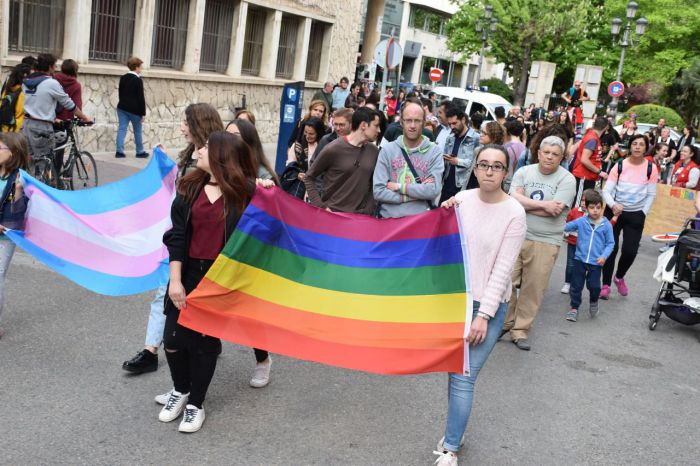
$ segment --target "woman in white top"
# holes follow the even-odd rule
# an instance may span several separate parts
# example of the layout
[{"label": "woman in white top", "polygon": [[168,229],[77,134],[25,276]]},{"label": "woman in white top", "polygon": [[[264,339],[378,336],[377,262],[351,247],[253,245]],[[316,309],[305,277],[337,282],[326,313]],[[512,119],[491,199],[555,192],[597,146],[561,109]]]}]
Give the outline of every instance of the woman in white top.
[{"label": "woman in white top", "polygon": [[448,399],[449,397],[447,424],[444,437],[440,441],[436,452],[439,456],[437,464],[443,466],[457,466],[457,452],[461,446],[471,410],[474,386],[478,374],[498,339],[506,314],[511,291],[511,277],[515,262],[525,238],[526,228],[526,215],[522,206],[501,189],[508,171],[509,158],[505,149],[499,145],[488,144],[480,148],[476,156],[475,171],[480,188],[462,191],[442,204],[443,209],[456,207],[461,229],[466,238],[469,263],[476,265],[469,270],[472,297],[474,301],[474,312],[468,335],[470,376],[465,376],[455,373],[449,374]]}]

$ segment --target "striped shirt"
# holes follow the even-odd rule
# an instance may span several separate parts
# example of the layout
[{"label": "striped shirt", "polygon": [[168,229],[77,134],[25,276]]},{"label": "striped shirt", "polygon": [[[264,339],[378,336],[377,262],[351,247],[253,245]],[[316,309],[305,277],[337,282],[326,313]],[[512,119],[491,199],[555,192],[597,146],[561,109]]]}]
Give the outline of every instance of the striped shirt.
[{"label": "striped shirt", "polygon": [[614,166],[610,173],[604,188],[603,193],[606,204],[611,207],[615,204],[622,204],[624,212],[630,212],[643,211],[645,215],[648,214],[656,195],[656,185],[659,180],[659,174],[656,165],[652,164],[651,176],[647,177],[648,163],[645,159],[641,165],[634,165],[627,159],[622,162],[622,174],[620,175],[618,169],[618,163]]}]

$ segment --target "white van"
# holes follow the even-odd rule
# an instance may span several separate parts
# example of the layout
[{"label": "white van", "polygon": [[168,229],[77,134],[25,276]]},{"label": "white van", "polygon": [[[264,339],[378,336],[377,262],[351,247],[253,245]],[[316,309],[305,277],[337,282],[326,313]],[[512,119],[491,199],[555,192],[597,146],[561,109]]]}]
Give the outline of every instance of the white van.
[{"label": "white van", "polygon": [[431,90],[437,94],[437,100],[440,102],[446,99],[452,101],[464,109],[467,115],[471,116],[476,113],[481,113],[485,115],[485,120],[496,120],[494,109],[499,106],[503,107],[506,115],[512,106],[507,100],[500,96],[495,94],[475,90],[471,91],[456,87],[437,87]]}]

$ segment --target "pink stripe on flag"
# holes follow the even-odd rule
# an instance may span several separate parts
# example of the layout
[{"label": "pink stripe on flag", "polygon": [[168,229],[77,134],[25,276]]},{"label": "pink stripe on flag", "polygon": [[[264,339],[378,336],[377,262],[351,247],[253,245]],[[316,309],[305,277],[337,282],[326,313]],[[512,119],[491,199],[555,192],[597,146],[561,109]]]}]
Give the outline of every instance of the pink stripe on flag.
[{"label": "pink stripe on flag", "polygon": [[[288,195],[278,188],[265,189],[258,187],[252,201],[253,205],[286,224],[305,230],[336,237],[372,242],[393,241],[416,239],[424,239],[456,234],[459,233],[456,217],[446,209],[434,209],[423,214],[393,219],[382,219],[380,223],[376,218],[365,215],[323,211],[316,214],[311,223],[308,211],[308,204],[292,196]],[[273,202],[265,202],[264,198],[278,198]],[[446,221],[442,218],[453,217]]]},{"label": "pink stripe on flag", "polygon": [[100,272],[113,275],[128,277],[139,277],[148,275],[158,268],[161,261],[168,258],[168,252],[164,246],[157,250],[142,256],[129,256],[120,254],[106,248],[84,241],[77,237],[43,222],[37,219],[32,219],[26,224],[25,238],[47,252],[67,262]]},{"label": "pink stripe on flag", "polygon": [[49,202],[75,218],[82,223],[107,236],[118,236],[139,231],[149,227],[169,216],[173,197],[173,193],[168,188],[166,183],[161,188],[151,196],[137,203],[113,211],[97,214],[78,214],[64,204],[59,203],[34,186],[30,185],[26,188],[27,194],[30,199],[40,198],[38,202]]}]

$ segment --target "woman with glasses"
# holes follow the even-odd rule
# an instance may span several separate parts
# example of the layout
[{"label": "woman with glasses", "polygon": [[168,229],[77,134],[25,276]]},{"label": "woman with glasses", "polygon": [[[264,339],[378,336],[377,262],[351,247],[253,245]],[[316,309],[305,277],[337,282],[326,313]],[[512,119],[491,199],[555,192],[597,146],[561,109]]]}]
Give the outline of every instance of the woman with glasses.
[{"label": "woman with glasses", "polygon": [[501,187],[508,173],[509,157],[505,149],[500,145],[488,144],[481,147],[476,156],[475,172],[480,186],[476,189],[462,191],[442,204],[443,209],[456,208],[464,234],[468,239],[467,250],[470,262],[481,266],[471,269],[471,284],[474,302],[472,319],[467,338],[469,346],[469,375],[449,373],[447,423],[444,436],[439,442],[435,454],[440,455],[436,463],[440,466],[457,466],[457,453],[464,442],[464,435],[470,415],[476,378],[497,341],[504,322],[511,293],[511,275],[526,234],[526,216],[524,208],[518,202],[503,191]]}]

